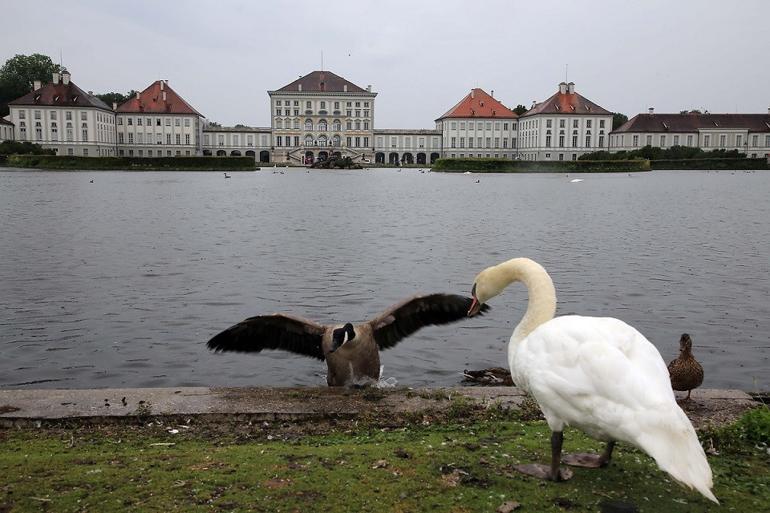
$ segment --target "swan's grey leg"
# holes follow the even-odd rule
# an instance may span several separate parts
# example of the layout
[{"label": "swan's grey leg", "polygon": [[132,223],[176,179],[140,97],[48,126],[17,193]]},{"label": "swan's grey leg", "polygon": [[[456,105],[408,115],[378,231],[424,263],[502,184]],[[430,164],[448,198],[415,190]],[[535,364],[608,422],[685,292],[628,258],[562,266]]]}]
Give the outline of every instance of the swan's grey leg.
[{"label": "swan's grey leg", "polygon": [[550,467],[542,464],[527,464],[514,466],[514,469],[525,474],[542,479],[557,481],[565,481],[571,478],[574,474],[568,469],[564,468],[560,468],[561,452],[563,440],[563,431],[553,431],[551,438],[551,463]]}]

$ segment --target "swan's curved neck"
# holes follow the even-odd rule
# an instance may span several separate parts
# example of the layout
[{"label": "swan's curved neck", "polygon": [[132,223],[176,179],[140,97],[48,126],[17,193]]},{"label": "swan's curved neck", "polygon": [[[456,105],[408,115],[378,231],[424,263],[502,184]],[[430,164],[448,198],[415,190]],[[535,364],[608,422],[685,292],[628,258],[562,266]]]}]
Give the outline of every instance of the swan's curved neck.
[{"label": "swan's curved neck", "polygon": [[525,314],[514,331],[511,341],[517,343],[524,339],[536,328],[554,317],[556,309],[556,295],[552,279],[541,265],[527,258],[516,258],[500,264],[496,266],[499,279],[503,281],[504,287],[516,281],[521,281],[528,289],[528,306]]}]

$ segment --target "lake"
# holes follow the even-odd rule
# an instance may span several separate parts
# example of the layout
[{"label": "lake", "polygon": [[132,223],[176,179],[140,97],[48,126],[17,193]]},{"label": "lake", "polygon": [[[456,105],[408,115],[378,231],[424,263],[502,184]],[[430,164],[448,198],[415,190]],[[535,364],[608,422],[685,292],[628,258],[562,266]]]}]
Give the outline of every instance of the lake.
[{"label": "lake", "polygon": [[[519,255],[542,262],[556,283],[558,312],[619,317],[637,328],[656,345],[667,362],[677,355],[680,333],[691,333],[695,354],[705,368],[705,386],[770,390],[770,172],[691,171],[579,175],[579,184],[563,174],[439,174],[415,170],[318,171],[265,169],[251,173],[233,173],[230,180],[215,172],[76,172],[0,171],[0,388],[27,388],[296,385],[325,385],[325,364],[308,358],[273,350],[254,355],[210,353],[204,345],[212,335],[249,316],[285,311],[324,323],[366,320],[411,294],[447,291],[468,295],[475,275],[484,268]],[[382,354],[383,374],[406,386],[446,386],[460,384],[463,370],[507,365],[506,344],[526,305],[526,290],[519,284],[493,300],[490,314],[449,326],[426,328]]]}]

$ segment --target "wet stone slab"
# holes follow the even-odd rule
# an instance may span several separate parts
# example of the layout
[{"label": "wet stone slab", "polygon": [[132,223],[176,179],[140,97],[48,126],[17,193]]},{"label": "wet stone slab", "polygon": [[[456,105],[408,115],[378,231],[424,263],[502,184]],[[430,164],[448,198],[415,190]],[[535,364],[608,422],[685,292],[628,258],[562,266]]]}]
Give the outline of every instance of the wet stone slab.
[{"label": "wet stone slab", "polygon": [[[448,408],[452,402],[469,401],[482,405],[517,409],[526,399],[526,395],[514,387],[488,387],[357,389],[317,387],[301,388],[227,388],[182,387],[176,388],[89,389],[85,390],[0,390],[0,426],[38,425],[55,421],[112,422],[149,417],[229,417],[252,420],[305,420],[339,418],[351,419],[364,415],[375,415],[383,419],[390,415],[416,414]],[[736,390],[705,389],[692,392],[693,401],[681,404],[696,426],[711,423],[719,424],[733,420],[757,404],[747,393]]]}]

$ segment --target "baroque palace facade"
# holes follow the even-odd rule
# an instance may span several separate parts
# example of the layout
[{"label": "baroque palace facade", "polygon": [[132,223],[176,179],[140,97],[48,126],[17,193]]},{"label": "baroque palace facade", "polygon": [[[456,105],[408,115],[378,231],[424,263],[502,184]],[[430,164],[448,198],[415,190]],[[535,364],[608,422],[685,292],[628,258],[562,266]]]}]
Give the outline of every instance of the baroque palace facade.
[{"label": "baroque palace facade", "polygon": [[561,82],[557,92],[519,116],[481,88],[474,88],[447,112],[435,120],[435,129],[375,129],[375,103],[377,94],[329,71],[314,71],[276,90],[268,91],[271,117],[269,127],[222,127],[209,122],[164,80],[158,80],[120,105],[109,106],[73,83],[69,72],[54,73],[50,84],[35,83],[29,93],[9,103],[10,115],[0,121],[0,140],[30,141],[55,150],[60,155],[157,157],[180,156],[250,156],[261,162],[305,166],[319,159],[344,156],[362,164],[429,164],[440,158],[492,158],[542,160],[573,160],[588,152],[631,150],[648,145],[666,148],[676,145],[695,146],[704,149],[737,149],[753,158],[770,155],[770,108],[767,114],[653,114],[639,114],[612,131],[612,113],[576,92],[574,83]]}]

